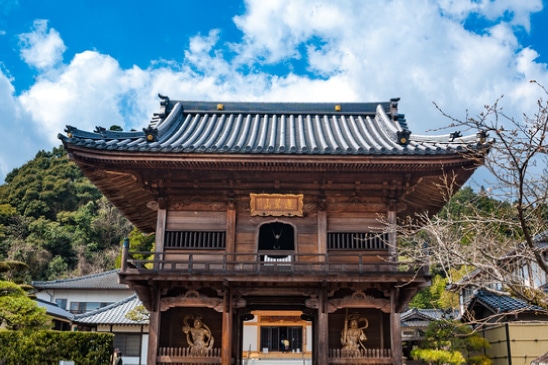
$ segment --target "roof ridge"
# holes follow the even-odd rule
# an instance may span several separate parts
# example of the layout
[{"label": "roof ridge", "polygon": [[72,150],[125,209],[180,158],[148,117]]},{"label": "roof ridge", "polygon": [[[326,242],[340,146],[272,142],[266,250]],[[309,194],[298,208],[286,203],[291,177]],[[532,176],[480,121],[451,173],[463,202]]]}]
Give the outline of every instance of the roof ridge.
[{"label": "roof ridge", "polygon": [[116,269],[108,271],[99,273],[90,274],[78,277],[65,279],[61,279],[49,281],[32,281],[31,285],[35,286],[41,284],[50,284],[63,283],[79,281],[91,278],[102,277],[100,276],[105,276],[114,272],[118,272],[121,270],[119,269]]},{"label": "roof ridge", "polygon": [[95,310],[74,316],[75,321],[79,319],[88,317],[99,314],[118,307],[123,305],[136,299],[138,299],[136,294],[134,294],[117,302],[111,304],[104,307],[99,308]]}]

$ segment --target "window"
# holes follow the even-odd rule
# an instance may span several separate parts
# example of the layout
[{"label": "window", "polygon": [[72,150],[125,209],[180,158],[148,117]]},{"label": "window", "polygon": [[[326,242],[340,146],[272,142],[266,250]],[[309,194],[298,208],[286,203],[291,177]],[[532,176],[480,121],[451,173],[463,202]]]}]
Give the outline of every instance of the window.
[{"label": "window", "polygon": [[164,247],[171,249],[224,249],[226,245],[226,232],[222,231],[166,231],[165,234]]},{"label": "window", "polygon": [[269,351],[281,351],[281,341],[285,339],[289,340],[289,347],[286,351],[302,351],[302,327],[298,326],[261,326],[261,336],[260,338],[261,342],[260,349],[268,348]]},{"label": "window", "polygon": [[92,311],[106,306],[112,304],[111,302],[71,302],[69,311],[72,313],[76,314],[80,314]]},{"label": "window", "polygon": [[63,299],[59,298],[60,299],[55,299],[55,303],[56,303],[58,307],[66,310],[67,308],[67,299]]},{"label": "window", "polygon": [[329,250],[387,250],[388,234],[386,233],[365,232],[357,233],[335,232],[329,232],[327,236]]},{"label": "window", "polygon": [[114,335],[114,347],[120,349],[122,356],[140,356],[141,348],[141,334],[116,333]]}]

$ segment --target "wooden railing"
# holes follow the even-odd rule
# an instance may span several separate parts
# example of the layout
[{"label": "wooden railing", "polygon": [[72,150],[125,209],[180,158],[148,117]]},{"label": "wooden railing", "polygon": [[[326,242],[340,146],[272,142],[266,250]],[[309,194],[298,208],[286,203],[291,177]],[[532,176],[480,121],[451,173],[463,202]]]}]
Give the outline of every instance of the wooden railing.
[{"label": "wooden railing", "polygon": [[179,347],[161,347],[158,352],[157,363],[158,365],[177,364],[185,365],[204,364],[221,364],[221,349],[213,349],[204,356],[192,356],[189,348]]},{"label": "wooden railing", "polygon": [[392,364],[393,360],[391,350],[389,349],[377,349],[368,348],[350,353],[345,353],[345,351],[340,349],[330,349],[328,355],[328,362],[330,365],[341,364],[365,364],[369,365]]},{"label": "wooden railing", "polygon": [[122,259],[122,273],[139,272],[171,273],[170,272],[207,275],[244,275],[265,273],[270,274],[335,274],[339,273],[360,275],[390,273],[415,273],[423,274],[427,273],[428,268],[403,262],[394,262],[387,252],[371,253],[352,252],[348,253],[337,252],[325,254],[297,254],[292,251],[264,251],[256,254],[199,252],[182,250],[170,252],[157,253],[143,252],[130,252],[124,248]]}]

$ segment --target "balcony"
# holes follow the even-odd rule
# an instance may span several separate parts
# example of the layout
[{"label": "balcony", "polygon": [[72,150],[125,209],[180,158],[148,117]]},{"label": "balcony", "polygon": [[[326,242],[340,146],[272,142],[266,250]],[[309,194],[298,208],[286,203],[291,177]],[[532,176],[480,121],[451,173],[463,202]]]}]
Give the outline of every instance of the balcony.
[{"label": "balcony", "polygon": [[370,252],[336,252],[324,254],[303,254],[292,251],[273,250],[256,253],[234,253],[203,251],[174,250],[161,253],[139,252],[129,252],[124,249],[122,261],[121,274],[128,278],[134,275],[139,276],[172,277],[176,275],[187,280],[197,280],[242,279],[254,281],[277,281],[282,275],[286,281],[311,281],[315,282],[344,276],[345,280],[363,280],[365,276],[372,281],[383,282],[392,282],[396,280],[406,280],[423,275],[428,275],[428,268],[407,262],[396,262],[388,255],[387,251]]}]

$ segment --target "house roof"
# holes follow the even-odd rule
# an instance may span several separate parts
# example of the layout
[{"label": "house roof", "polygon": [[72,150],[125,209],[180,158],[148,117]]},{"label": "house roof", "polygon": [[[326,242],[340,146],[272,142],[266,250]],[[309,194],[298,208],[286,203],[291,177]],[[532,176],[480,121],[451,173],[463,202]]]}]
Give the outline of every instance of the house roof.
[{"label": "house roof", "polygon": [[49,302],[38,298],[36,299],[35,299],[38,305],[39,306],[46,309],[46,313],[56,318],[71,320],[73,319],[74,315],[71,313],[61,308],[55,303]]},{"label": "house roof", "polygon": [[33,281],[32,283],[33,287],[40,290],[47,289],[121,289],[119,290],[128,289],[128,286],[124,284],[120,284],[118,275],[119,269],[105,272],[94,274],[73,278],[50,281]]},{"label": "house roof", "polygon": [[412,308],[401,314],[401,321],[403,327],[427,327],[430,322],[440,320],[444,318],[452,318],[457,319],[459,315],[457,310],[450,311],[438,309],[426,309]]},{"label": "house roof", "polygon": [[478,304],[483,306],[494,313],[521,312],[540,312],[547,314],[546,309],[538,306],[532,305],[520,299],[508,296],[499,295],[482,290],[478,290],[469,306],[470,308]]},{"label": "house roof", "polygon": [[403,115],[397,113],[397,98],[388,102],[368,103],[275,103],[172,101],[164,97],[161,112],[155,114],[148,126],[141,131],[117,132],[98,127],[93,133],[67,126],[66,135],[58,134],[64,144],[99,150],[166,153],[293,155],[426,155],[455,154],[484,147],[475,135],[461,136],[458,132],[436,136],[416,135],[410,132]]},{"label": "house roof", "polygon": [[127,325],[136,324],[148,324],[148,320],[140,321],[135,321],[130,319],[125,316],[128,312],[134,309],[138,306],[142,304],[135,294],[120,301],[96,310],[82,314],[74,316],[74,322],[85,324],[123,324]]}]

